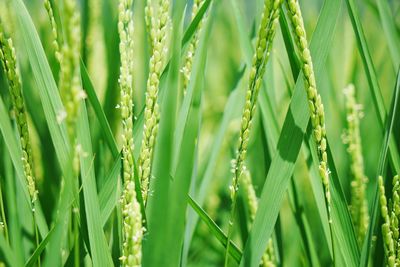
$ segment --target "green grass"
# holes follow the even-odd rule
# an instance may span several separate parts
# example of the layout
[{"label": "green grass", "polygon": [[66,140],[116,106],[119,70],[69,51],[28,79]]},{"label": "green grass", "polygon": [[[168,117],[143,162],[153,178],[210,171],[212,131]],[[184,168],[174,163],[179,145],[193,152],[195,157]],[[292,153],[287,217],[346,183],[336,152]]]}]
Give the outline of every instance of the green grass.
[{"label": "green grass", "polygon": [[[332,232],[330,228],[323,187],[318,170],[320,162],[311,124],[301,65],[286,6],[282,5],[276,34],[256,105],[245,162],[258,198],[258,208],[254,221],[250,219],[249,205],[239,183],[236,209],[233,213],[230,193],[232,158],[236,157],[242,115],[263,4],[263,0],[205,0],[195,17],[191,17],[192,0],[172,1],[166,32],[168,49],[160,76],[158,104],[160,108],[159,126],[155,141],[148,200],[143,202],[138,160],[146,117],[144,110],[146,85],[152,51],[145,22],[145,1],[133,0],[134,23],[133,108],[134,165],[133,176],[144,229],[143,242],[133,253],[141,253],[141,266],[223,266],[227,254],[229,266],[259,266],[268,242],[272,238],[277,266],[386,266],[378,188],[378,176],[383,175],[386,192],[392,192],[392,177],[400,172],[400,126],[399,122],[400,74],[400,4],[396,1],[317,0],[300,2],[315,72],[317,87],[324,103],[331,199]],[[117,0],[51,0],[60,42],[66,37],[65,4],[69,1],[76,1],[81,22],[82,44],[78,69],[80,78],[77,82],[87,95],[79,103],[79,114],[73,127],[59,116],[68,104],[59,90],[60,63],[55,58],[51,25],[42,1],[8,0],[0,2],[0,19],[5,36],[12,39],[17,57],[27,115],[38,199],[32,204],[26,182],[20,143],[7,76],[0,65],[0,266],[121,266],[122,245],[125,241],[121,195],[124,190],[122,140],[119,78],[120,64]],[[359,243],[349,208],[352,176],[350,158],[342,139],[346,124],[345,100],[341,90],[350,83],[354,84],[356,101],[362,105],[364,116],[360,119],[361,149],[368,180],[366,194],[370,219],[363,243]],[[188,85],[184,94],[181,72],[192,38],[198,38]],[[234,214],[231,233],[227,237],[230,215]]]}]

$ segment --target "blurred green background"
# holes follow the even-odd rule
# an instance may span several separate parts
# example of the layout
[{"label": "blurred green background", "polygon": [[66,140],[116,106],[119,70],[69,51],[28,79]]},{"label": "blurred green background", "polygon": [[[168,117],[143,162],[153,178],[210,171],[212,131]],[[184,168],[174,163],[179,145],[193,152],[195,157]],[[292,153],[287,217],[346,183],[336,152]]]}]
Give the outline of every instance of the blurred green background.
[{"label": "blurred green background", "polygon": [[[365,162],[365,172],[369,179],[368,196],[371,199],[376,180],[376,168],[383,137],[372,101],[368,83],[357,47],[354,31],[343,0],[340,18],[336,27],[334,39],[322,76],[316,78],[325,106],[327,132],[333,155],[346,197],[350,200],[350,178],[349,159],[342,137],[345,126],[345,116],[343,88],[350,83],[355,84],[357,101],[363,106],[364,116],[361,121],[362,150]],[[219,0],[219,4],[216,11],[209,45],[202,108],[202,119],[198,163],[199,177],[203,174],[220,125],[229,95],[235,88],[246,90],[248,74],[238,35],[238,29],[230,0]],[[116,107],[119,94],[118,84],[119,64],[117,24],[117,0],[81,0],[83,34],[85,39],[82,54],[115,136],[119,137],[120,121]],[[39,196],[49,222],[60,188],[60,172],[46,125],[33,79],[27,57],[21,48],[22,42],[8,1],[1,0],[0,5],[0,15],[7,31],[15,42],[28,109],[33,143],[35,162],[43,162],[35,165]],[[394,18],[397,36],[400,34],[400,0],[361,0],[356,2],[386,107],[389,108],[396,77],[397,68],[390,52],[377,5],[377,1],[386,1]],[[235,117],[230,123],[223,142],[207,193],[204,208],[216,223],[226,231],[230,208],[229,187],[231,179],[230,167],[238,139],[241,108],[237,108]],[[266,94],[271,100],[278,123],[281,127],[285,117],[294,83],[282,34],[278,27],[271,58],[266,71],[267,90]],[[303,153],[299,155],[294,175],[299,197],[303,205],[315,244],[321,244],[316,250],[322,266],[329,263],[329,254],[327,250]],[[275,230],[275,243],[285,249],[280,257],[285,266],[299,266],[305,264],[304,251],[299,230],[288,197],[285,198]],[[144,1],[135,0],[135,66],[134,109],[137,116],[142,109],[147,80],[149,55],[144,18]],[[188,266],[222,266],[224,249],[209,233],[207,226],[200,222],[197,226],[191,247]],[[260,194],[270,163],[258,108],[255,119],[248,154],[248,163],[257,193]],[[50,24],[42,0],[25,1],[38,30],[54,75],[58,81],[58,66],[54,57]],[[262,1],[232,0],[237,2],[244,16],[248,35],[253,41],[262,9]],[[307,0],[300,2],[309,41],[312,36],[324,0]],[[96,151],[96,172],[100,178],[108,171],[113,161],[101,137],[95,136],[93,141]],[[94,134],[99,126],[92,110],[89,110],[91,127]],[[236,226],[234,240],[242,247],[243,232]],[[5,77],[0,73],[0,87],[5,88]],[[396,122],[395,129],[397,136],[400,132],[400,123]],[[4,99],[8,99],[7,89],[0,92]],[[187,12],[186,26],[190,21],[190,12]]]}]

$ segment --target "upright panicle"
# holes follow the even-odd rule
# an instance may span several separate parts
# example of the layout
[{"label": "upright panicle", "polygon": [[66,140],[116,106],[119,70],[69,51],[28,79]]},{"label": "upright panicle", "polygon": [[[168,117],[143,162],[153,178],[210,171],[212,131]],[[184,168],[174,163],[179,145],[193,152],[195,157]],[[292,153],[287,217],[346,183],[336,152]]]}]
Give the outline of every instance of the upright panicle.
[{"label": "upright panicle", "polygon": [[53,46],[57,60],[60,61],[61,59],[60,45],[59,42],[58,28],[54,15],[53,7],[52,6],[50,0],[44,0],[44,5],[49,17],[50,23],[52,29],[53,41]]},{"label": "upright panicle", "polygon": [[154,39],[155,30],[154,32],[152,29],[155,22],[154,21],[153,15],[154,17],[154,11],[151,2],[151,0],[146,0],[145,11],[145,21],[148,37],[150,49],[150,50],[152,54],[153,49]]},{"label": "upright panicle", "polygon": [[[187,87],[189,83],[194,55],[197,48],[199,42],[200,32],[202,28],[204,17],[203,18],[199,23],[193,37],[192,38],[188,46],[188,47],[184,61],[184,65],[181,70],[181,71],[183,75],[183,93],[185,96],[187,88]],[[194,19],[205,0],[195,0],[193,4],[192,11],[192,20]]]},{"label": "upright panicle", "polygon": [[[147,202],[153,155],[158,129],[159,116],[158,95],[161,74],[166,62],[167,54],[167,42],[169,19],[169,12],[170,0],[158,0],[158,7],[155,11],[151,6],[151,2],[148,0],[147,13],[148,16],[150,12],[154,16],[148,17],[147,22],[150,28],[150,33],[152,44],[152,54],[150,60],[150,68],[147,83],[146,97],[144,113],[144,121],[143,136],[139,158],[139,177],[140,177],[142,193],[144,202]],[[158,12],[155,14],[152,12]]]},{"label": "upright panicle", "polygon": [[139,203],[136,196],[134,177],[134,159],[133,152],[134,148],[133,131],[133,64],[133,33],[134,29],[132,8],[133,0],[120,0],[119,5],[119,13],[118,30],[120,38],[120,54],[121,62],[119,83],[120,87],[121,101],[120,106],[122,121],[122,138],[123,176],[124,188],[121,201],[122,203],[123,227],[123,246],[121,259],[123,266],[141,266],[143,229],[142,224],[142,216]]},{"label": "upright panicle", "polygon": [[17,66],[17,60],[13,43],[11,38],[7,39],[4,35],[2,26],[0,21],[0,59],[2,62],[3,68],[8,81],[10,94],[14,113],[19,135],[20,144],[22,149],[22,160],[24,172],[26,179],[29,194],[33,203],[37,198],[37,192],[35,182],[33,167],[33,157],[29,133],[24,97],[23,97],[21,80]]}]

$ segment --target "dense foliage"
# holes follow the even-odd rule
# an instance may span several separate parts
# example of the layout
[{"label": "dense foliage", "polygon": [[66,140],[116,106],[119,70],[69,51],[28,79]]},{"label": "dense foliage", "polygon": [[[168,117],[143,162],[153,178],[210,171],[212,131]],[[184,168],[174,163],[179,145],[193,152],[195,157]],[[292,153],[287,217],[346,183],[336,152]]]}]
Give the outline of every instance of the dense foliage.
[{"label": "dense foliage", "polygon": [[0,0],[0,266],[321,266],[398,266],[400,262],[400,155],[400,2],[393,0],[256,0],[252,1],[238,0]]}]

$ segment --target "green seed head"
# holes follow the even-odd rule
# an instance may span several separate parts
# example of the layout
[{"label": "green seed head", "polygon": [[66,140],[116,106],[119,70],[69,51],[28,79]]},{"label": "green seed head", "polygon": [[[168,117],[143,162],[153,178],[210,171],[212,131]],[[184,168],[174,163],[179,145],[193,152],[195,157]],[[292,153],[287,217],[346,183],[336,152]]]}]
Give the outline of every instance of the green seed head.
[{"label": "green seed head", "polygon": [[135,185],[133,181],[128,181],[125,183],[125,187],[122,198],[122,205],[123,227],[123,233],[124,241],[122,247],[123,253],[120,258],[124,266],[131,267],[136,267],[141,266],[142,254],[141,244],[143,236],[142,218],[140,210],[140,206],[136,198]]},{"label": "green seed head", "polygon": [[[183,93],[185,96],[187,88],[187,87],[189,83],[191,71],[192,70],[193,56],[194,55],[198,45],[201,30],[204,18],[205,17],[203,17],[196,29],[196,30],[188,46],[188,50],[186,54],[186,57],[184,61],[184,65],[181,70],[183,78]],[[201,7],[205,0],[195,0],[193,4],[192,13],[192,19],[194,19],[198,12],[200,7]]]},{"label": "green seed head", "polygon": [[123,266],[141,266],[141,261],[142,255],[141,248],[141,244],[143,236],[142,217],[139,203],[136,198],[134,178],[134,159],[133,152],[134,148],[133,135],[133,51],[133,30],[134,32],[132,5],[132,0],[120,0],[119,5],[119,14],[118,29],[120,37],[120,56],[121,62],[119,83],[120,87],[121,99],[120,107],[122,120],[122,146],[123,166],[124,170],[123,177],[125,187],[123,192],[122,199],[123,231],[123,249],[121,259]]},{"label": "green seed head", "polygon": [[54,15],[53,9],[49,0],[44,0],[44,5],[49,17],[52,30],[53,38],[54,38],[53,42],[53,46],[55,53],[56,58],[59,62],[61,60],[60,49],[58,31],[58,27],[55,20]]},{"label": "green seed head", "polygon": [[150,61],[150,67],[149,76],[147,82],[147,86],[145,108],[145,120],[142,143],[139,158],[139,175],[141,182],[142,195],[145,202],[147,201],[149,184],[151,173],[151,165],[154,147],[154,141],[156,137],[158,126],[159,117],[158,104],[158,89],[160,81],[161,72],[166,62],[167,46],[166,42],[168,34],[167,35],[167,30],[169,22],[169,12],[170,0],[159,0],[157,9],[155,10],[151,9],[151,4],[149,0],[147,9],[154,11],[158,15],[149,19],[151,28],[152,54]]},{"label": "green seed head", "polygon": [[26,111],[24,101],[22,90],[22,85],[17,66],[17,60],[13,43],[11,38],[6,39],[4,35],[3,29],[0,22],[0,58],[8,81],[11,98],[19,135],[20,143],[22,150],[22,156],[21,158],[28,189],[32,203],[37,199],[37,193],[33,171],[33,158],[26,115]]}]

